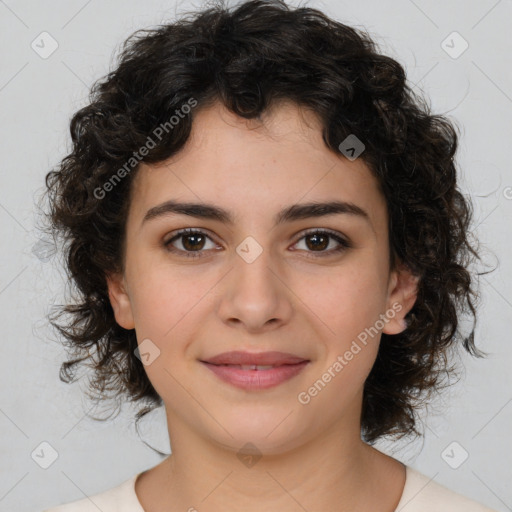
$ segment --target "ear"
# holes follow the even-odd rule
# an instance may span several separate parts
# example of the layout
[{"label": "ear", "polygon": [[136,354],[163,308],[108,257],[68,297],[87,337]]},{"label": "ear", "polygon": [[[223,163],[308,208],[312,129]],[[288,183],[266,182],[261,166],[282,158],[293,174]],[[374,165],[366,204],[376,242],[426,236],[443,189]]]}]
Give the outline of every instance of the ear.
[{"label": "ear", "polygon": [[125,280],[123,275],[117,273],[107,276],[107,283],[110,302],[114,311],[116,322],[122,327],[126,329],[134,329],[135,327],[130,299],[128,294]]},{"label": "ear", "polygon": [[405,317],[412,308],[417,300],[419,276],[414,275],[404,264],[399,264],[397,269],[392,271],[389,282],[387,307],[386,311],[393,310],[396,312],[394,318],[390,318],[383,329],[383,333],[388,334],[398,334],[404,331],[407,327]]}]

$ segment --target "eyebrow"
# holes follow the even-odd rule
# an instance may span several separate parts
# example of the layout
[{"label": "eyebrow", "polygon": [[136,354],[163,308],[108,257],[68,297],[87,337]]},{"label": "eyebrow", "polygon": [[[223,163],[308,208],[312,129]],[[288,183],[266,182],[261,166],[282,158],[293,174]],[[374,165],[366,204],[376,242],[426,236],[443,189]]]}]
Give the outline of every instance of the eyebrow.
[{"label": "eyebrow", "polygon": [[[311,218],[317,218],[327,216],[342,214],[346,214],[359,217],[367,221],[373,229],[369,214],[363,209],[354,203],[341,201],[329,201],[327,202],[311,202],[300,204],[294,204],[284,208],[274,216],[274,222],[276,226],[288,222]],[[198,218],[219,221],[226,224],[234,225],[234,217],[230,212],[213,204],[201,203],[178,202],[173,200],[169,200],[152,208],[146,212],[141,224],[156,218],[177,214],[185,215]]]}]

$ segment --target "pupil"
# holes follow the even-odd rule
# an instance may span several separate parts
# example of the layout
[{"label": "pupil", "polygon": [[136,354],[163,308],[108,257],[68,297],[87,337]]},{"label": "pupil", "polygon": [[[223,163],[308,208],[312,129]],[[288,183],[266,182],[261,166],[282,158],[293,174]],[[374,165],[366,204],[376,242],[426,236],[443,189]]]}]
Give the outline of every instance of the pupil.
[{"label": "pupil", "polygon": [[[194,249],[199,249],[202,247],[195,247],[201,242],[197,242],[197,240],[203,238],[202,235],[198,234],[190,234],[185,237],[185,242],[182,244],[186,247],[185,248],[193,250]],[[191,239],[192,239],[196,240],[196,242],[191,244],[187,243]]]},{"label": "pupil", "polygon": [[[308,235],[310,236],[306,239],[312,240],[316,240],[316,242],[313,242],[312,247],[310,247],[310,245],[308,242],[308,248],[320,248],[324,249],[328,244],[324,243],[327,241],[327,237],[323,235],[318,234]],[[323,244],[321,243],[319,247],[318,242],[318,240],[323,240]]]}]

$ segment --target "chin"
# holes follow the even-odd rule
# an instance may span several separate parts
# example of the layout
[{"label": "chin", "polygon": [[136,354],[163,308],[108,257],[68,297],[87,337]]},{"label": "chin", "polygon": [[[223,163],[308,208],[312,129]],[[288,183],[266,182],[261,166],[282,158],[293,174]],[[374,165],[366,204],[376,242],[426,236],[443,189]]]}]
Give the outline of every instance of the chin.
[{"label": "chin", "polygon": [[226,429],[229,434],[223,429],[217,429],[217,435],[211,434],[217,443],[237,453],[254,450],[260,454],[269,455],[278,455],[286,452],[305,442],[304,435],[304,422],[300,427],[297,423],[297,415],[290,410],[286,410],[281,407],[273,411],[267,410],[258,414],[253,408],[252,412],[245,412],[239,416],[232,414],[228,417],[215,417],[221,425],[227,425]]}]

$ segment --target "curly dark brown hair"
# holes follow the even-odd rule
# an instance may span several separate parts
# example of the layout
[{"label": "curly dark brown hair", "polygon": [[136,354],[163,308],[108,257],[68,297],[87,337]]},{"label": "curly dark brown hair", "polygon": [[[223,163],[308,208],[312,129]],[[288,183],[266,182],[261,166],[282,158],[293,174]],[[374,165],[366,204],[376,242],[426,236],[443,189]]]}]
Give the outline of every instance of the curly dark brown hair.
[{"label": "curly dark brown hair", "polygon": [[[407,328],[401,334],[382,336],[376,361],[365,383],[361,424],[362,439],[371,444],[384,435],[419,435],[417,412],[442,385],[442,376],[454,370],[448,365],[450,349],[462,347],[476,358],[485,356],[474,343],[477,295],[469,268],[474,258],[481,259],[469,236],[473,212],[471,202],[458,190],[454,158],[459,140],[455,127],[446,117],[432,114],[429,104],[407,82],[403,65],[379,52],[369,33],[332,20],[318,10],[304,7],[292,8],[279,0],[253,0],[229,8],[221,1],[197,13],[187,13],[177,21],[137,31],[123,43],[116,68],[92,85],[89,104],[75,113],[70,124],[73,149],[46,177],[51,233],[62,240],[68,275],[80,297],[73,304],[61,305],[51,320],[75,358],[61,365],[60,378],[65,382],[74,382],[76,366],[83,362],[94,370],[86,393],[101,400],[125,398],[133,402],[148,402],[137,414],[137,420],[162,403],[134,352],[137,346],[135,329],[127,330],[117,325],[107,289],[106,275],[123,270],[125,223],[130,201],[130,186],[138,167],[126,172],[126,162],[135,156],[146,163],[158,163],[177,153],[186,144],[196,112],[218,101],[238,116],[252,120],[284,99],[314,111],[322,123],[325,146],[343,158],[338,146],[351,133],[366,144],[361,157],[376,178],[388,208],[391,271],[401,261],[419,278],[417,301],[407,316]],[[142,158],[136,150],[145,146],[157,127],[164,125],[193,97],[198,105],[172,128],[164,130],[158,143]],[[461,332],[461,315],[467,313],[473,317],[472,331],[465,337]],[[103,199],[106,182],[111,183],[107,199]]]}]

